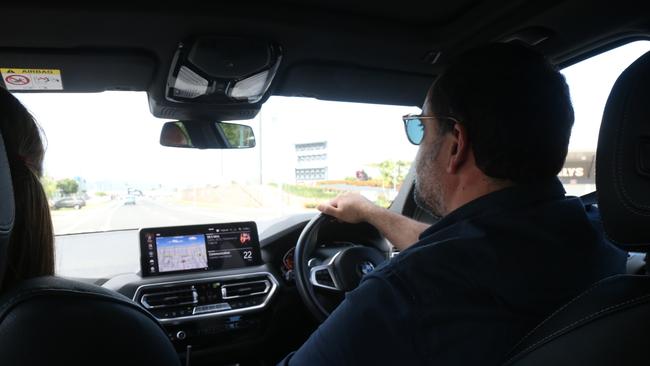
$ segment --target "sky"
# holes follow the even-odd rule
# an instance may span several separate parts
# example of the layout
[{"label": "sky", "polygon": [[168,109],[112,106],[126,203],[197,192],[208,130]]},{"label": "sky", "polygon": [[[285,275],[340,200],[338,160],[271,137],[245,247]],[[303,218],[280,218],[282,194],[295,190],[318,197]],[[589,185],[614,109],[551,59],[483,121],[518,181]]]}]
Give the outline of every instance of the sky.
[{"label": "sky", "polygon": [[570,89],[575,115],[575,122],[569,147],[570,151],[595,151],[597,144],[598,132],[604,108],[611,89],[618,76],[633,62],[642,55],[650,50],[650,41],[637,41],[622,46],[573,65],[562,70]]},{"label": "sky", "polygon": [[[85,94],[16,94],[34,115],[41,126],[47,139],[45,173],[57,179],[80,176],[89,181],[120,181],[132,185],[157,183],[174,186],[217,184],[232,181],[255,183],[293,182],[296,157],[294,143],[328,141],[329,178],[338,179],[354,175],[355,171],[387,159],[413,160],[418,149],[406,140],[401,115],[420,112],[418,107],[390,106],[321,101],[305,98],[271,97],[254,120],[238,122],[253,126],[257,141],[256,148],[241,150],[201,150],[163,147],[159,145],[160,130],[165,120],[154,118],[149,112],[146,94],[142,92],[106,92]],[[570,146],[570,151],[594,151],[604,105],[614,81],[631,62],[650,49],[650,42],[639,40],[562,70],[570,87],[576,118]]]}]

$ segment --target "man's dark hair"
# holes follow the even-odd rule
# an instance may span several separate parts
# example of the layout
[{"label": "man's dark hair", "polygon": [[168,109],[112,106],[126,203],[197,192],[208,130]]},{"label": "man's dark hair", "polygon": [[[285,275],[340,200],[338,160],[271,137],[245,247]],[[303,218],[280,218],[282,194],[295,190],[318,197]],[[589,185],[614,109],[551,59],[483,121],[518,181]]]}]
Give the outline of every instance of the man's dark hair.
[{"label": "man's dark hair", "polygon": [[[562,74],[539,53],[522,45],[514,44],[495,43],[471,50],[463,54],[447,68],[434,84],[431,95],[432,109],[435,115],[455,117],[467,129],[469,142],[473,149],[477,166],[487,176],[521,183],[537,181],[556,176],[564,164],[574,118],[568,87]],[[441,119],[440,133],[449,132],[453,126]]]}]

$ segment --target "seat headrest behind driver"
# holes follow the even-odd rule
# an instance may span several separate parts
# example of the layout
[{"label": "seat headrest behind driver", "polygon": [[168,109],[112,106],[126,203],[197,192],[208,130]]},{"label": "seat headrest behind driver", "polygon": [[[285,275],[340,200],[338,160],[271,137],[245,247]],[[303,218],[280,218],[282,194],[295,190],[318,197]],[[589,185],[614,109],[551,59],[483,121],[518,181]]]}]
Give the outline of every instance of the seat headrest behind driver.
[{"label": "seat headrest behind driver", "polygon": [[599,205],[605,230],[610,239],[622,248],[632,251],[650,251],[650,51],[627,68],[619,77],[613,87],[605,108],[599,135],[596,164],[596,181]]}]

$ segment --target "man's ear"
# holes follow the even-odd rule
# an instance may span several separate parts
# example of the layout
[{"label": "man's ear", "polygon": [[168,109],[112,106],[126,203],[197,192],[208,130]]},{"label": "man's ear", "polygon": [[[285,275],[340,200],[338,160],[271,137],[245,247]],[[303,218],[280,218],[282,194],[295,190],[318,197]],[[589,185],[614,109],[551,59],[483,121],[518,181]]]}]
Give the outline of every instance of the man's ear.
[{"label": "man's ear", "polygon": [[469,140],[468,138],[467,129],[461,123],[455,123],[453,128],[450,132],[451,138],[450,140],[451,144],[449,147],[449,157],[447,169],[447,173],[454,174],[458,172],[458,171],[468,159],[470,152]]}]

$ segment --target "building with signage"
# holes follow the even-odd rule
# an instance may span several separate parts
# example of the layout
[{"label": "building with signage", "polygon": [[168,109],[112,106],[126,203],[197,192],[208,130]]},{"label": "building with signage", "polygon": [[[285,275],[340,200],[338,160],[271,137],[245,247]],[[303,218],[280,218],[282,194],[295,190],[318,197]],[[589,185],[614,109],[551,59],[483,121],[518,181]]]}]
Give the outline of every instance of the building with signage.
[{"label": "building with signage", "polygon": [[310,182],[328,179],[328,154],[327,141],[317,141],[319,142],[300,143],[295,145],[296,160],[295,175],[295,179],[296,183],[301,183]]},{"label": "building with signage", "polygon": [[596,152],[568,152],[564,165],[558,176],[559,180],[564,184],[568,194],[577,196],[589,193],[595,190],[595,168]]}]

